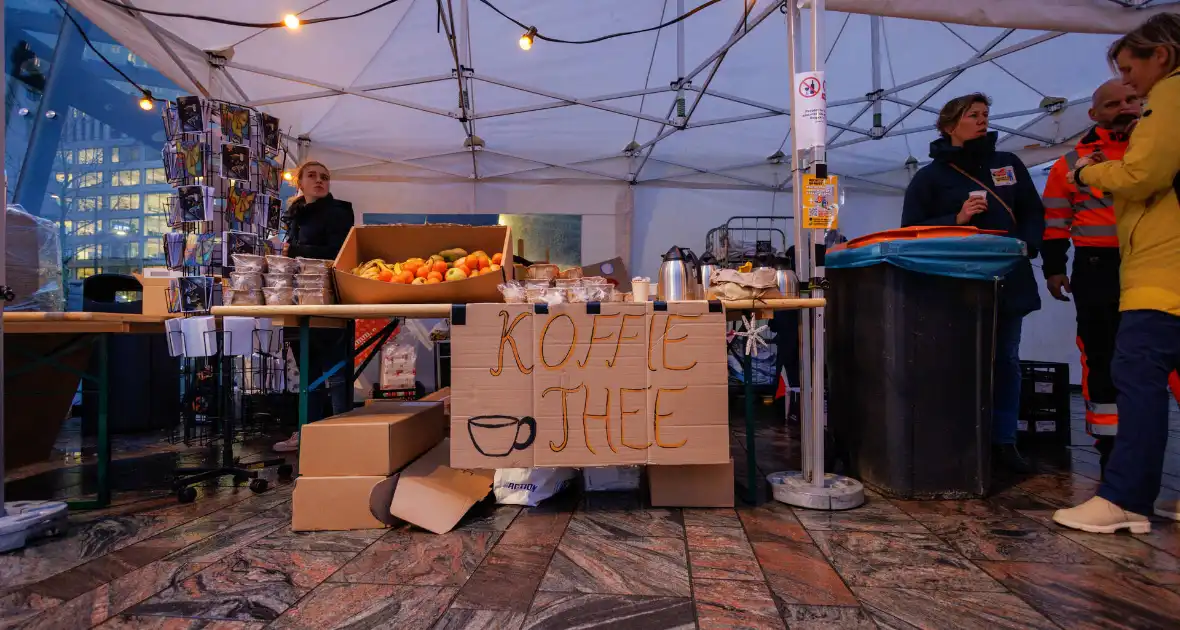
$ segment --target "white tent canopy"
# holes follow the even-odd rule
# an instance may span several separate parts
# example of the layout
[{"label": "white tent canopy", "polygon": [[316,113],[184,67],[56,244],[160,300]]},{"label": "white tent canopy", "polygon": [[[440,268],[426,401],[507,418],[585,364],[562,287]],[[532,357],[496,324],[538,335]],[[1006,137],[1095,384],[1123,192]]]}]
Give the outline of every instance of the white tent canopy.
[{"label": "white tent canopy", "polygon": [[[332,168],[335,191],[365,213],[565,213],[582,215],[583,261],[623,256],[638,274],[653,275],[661,254],[674,244],[699,248],[707,231],[734,215],[790,215],[789,114],[788,37],[781,0],[724,0],[669,28],[583,46],[538,41],[527,53],[517,46],[523,30],[480,0],[400,0],[363,17],[306,26],[299,31],[255,29],[135,13],[113,5],[174,12],[195,12],[242,21],[274,22],[290,11],[308,18],[345,15],[373,7],[379,0],[69,0],[70,4],[186,90],[255,106],[280,118],[291,138],[308,138],[304,153]],[[1112,75],[1104,55],[1111,41],[1158,11],[1180,11],[1180,4],[1158,0],[827,0],[822,38],[829,104],[828,163],[849,190],[840,229],[852,236],[896,226],[910,156],[925,163],[938,107],[954,96],[981,90],[993,98],[992,119],[1006,149],[1018,152],[1031,167],[1061,155],[1090,124],[1086,112],[1093,89]],[[701,0],[490,0],[501,11],[551,37],[575,40],[655,26],[697,6]],[[1026,356],[1043,360],[1074,360],[1071,307],[1047,299],[1041,325],[1026,326]],[[677,87],[683,88],[684,118],[676,118]],[[453,28],[457,44],[453,52],[446,33]]]},{"label": "white tent canopy", "polygon": [[[719,2],[675,27],[583,46],[538,42],[529,53],[518,48],[521,29],[478,0],[401,0],[361,18],[307,26],[298,32],[246,28],[127,12],[100,0],[71,0],[71,4],[187,90],[254,105],[279,117],[292,137],[310,137],[312,153],[332,166],[337,179],[543,181],[584,180],[782,189],[790,180],[788,166],[767,158],[788,147],[789,91],[786,26],[778,2],[753,2],[745,18],[743,0]],[[1076,135],[1088,124],[1085,112],[1092,89],[1110,74],[1103,55],[1113,32],[1123,32],[1162,7],[1129,8],[1111,0],[928,2],[917,0],[831,0],[825,22],[832,171],[859,182],[903,189],[906,158],[925,159],[937,108],[950,97],[982,89],[994,98],[993,119],[1009,149],[1052,146]],[[503,12],[553,37],[578,39],[653,26],[696,4],[677,0],[495,1]],[[125,5],[164,11],[196,11],[242,21],[272,22],[303,3],[302,19],[342,15],[372,7],[378,0],[209,0],[198,5],[167,0],[126,0]],[[452,5],[459,63],[470,69],[462,78],[439,16]],[[686,119],[677,120],[675,86],[683,75]],[[466,108],[460,106],[460,87],[467,95]],[[1034,162],[1053,156],[1041,150]]]}]

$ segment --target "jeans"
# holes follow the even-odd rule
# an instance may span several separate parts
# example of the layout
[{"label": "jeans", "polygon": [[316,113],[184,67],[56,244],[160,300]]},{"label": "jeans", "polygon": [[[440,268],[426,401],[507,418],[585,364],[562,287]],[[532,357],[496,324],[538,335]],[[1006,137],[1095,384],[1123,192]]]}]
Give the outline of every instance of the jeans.
[{"label": "jeans", "polygon": [[1022,374],[1021,376],[1019,353],[1023,316],[1002,315],[998,317],[995,342],[995,357],[993,377],[993,430],[992,443],[998,445],[1015,444],[1020,406]]},{"label": "jeans", "polygon": [[1137,310],[1122,313],[1112,365],[1112,376],[1117,392],[1119,429],[1098,495],[1128,511],[1149,516],[1160,488],[1168,434],[1169,397],[1168,390],[1169,375],[1180,368],[1180,317],[1159,311]]},{"label": "jeans", "polygon": [[[313,382],[342,361],[346,361],[345,340],[343,331],[328,329],[312,329],[311,334],[311,344],[310,353],[311,363],[315,368],[309,376],[309,382]],[[328,395],[331,405],[331,414],[335,415],[348,412],[347,387],[351,386],[350,379],[352,366],[346,364],[342,367],[319,388],[313,390],[308,415],[309,423],[324,418],[323,405],[323,391]]]}]

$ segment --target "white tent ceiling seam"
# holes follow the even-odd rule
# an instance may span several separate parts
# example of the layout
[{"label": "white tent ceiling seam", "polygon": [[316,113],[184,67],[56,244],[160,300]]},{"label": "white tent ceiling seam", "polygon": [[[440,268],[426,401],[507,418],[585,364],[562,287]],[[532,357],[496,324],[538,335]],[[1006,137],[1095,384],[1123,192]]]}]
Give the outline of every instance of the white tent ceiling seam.
[{"label": "white tent ceiling seam", "polygon": [[[747,16],[743,0],[727,0],[666,30],[583,46],[537,43],[529,53],[517,49],[518,28],[477,1],[454,0],[439,33],[439,2],[402,0],[360,19],[311,25],[299,31],[249,29],[134,13],[98,0],[67,1],[187,91],[247,103],[280,117],[291,136],[311,139],[310,151],[325,159],[338,176],[517,181],[596,180],[644,185],[710,185],[780,191],[790,188],[790,163],[780,155],[790,123],[785,28],[777,2],[756,2]],[[1060,154],[1088,125],[1089,92],[1111,74],[1103,56],[1113,33],[1126,31],[1154,12],[1178,9],[1175,3],[1155,2],[1137,10],[1106,0],[1000,0],[933,3],[916,0],[827,0],[829,33],[837,33],[828,56],[830,169],[853,185],[891,194],[908,184],[908,158],[924,159],[938,105],[953,96],[981,89],[993,97],[993,126],[1003,133],[1001,148],[1019,153],[1030,166]],[[636,4],[631,0],[597,0],[593,11],[577,0],[495,0],[502,11],[547,33],[596,35],[658,24],[684,10],[684,0]],[[232,15],[242,20],[271,21],[295,7],[303,18],[343,15],[372,7],[377,0],[253,0],[209,0],[200,6],[211,15]],[[129,7],[177,11],[176,0],[119,0]]]}]

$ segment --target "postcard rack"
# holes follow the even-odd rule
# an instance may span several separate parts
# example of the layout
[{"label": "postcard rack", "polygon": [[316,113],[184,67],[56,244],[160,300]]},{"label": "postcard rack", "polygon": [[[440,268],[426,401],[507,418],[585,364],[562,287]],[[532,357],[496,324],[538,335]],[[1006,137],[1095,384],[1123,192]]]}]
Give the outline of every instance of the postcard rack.
[{"label": "postcard rack", "polygon": [[233,269],[233,254],[263,255],[270,252],[268,242],[282,231],[283,201],[280,194],[288,155],[277,118],[240,104],[186,95],[166,105],[163,112],[166,141],[162,152],[166,177],[174,189],[167,206],[171,232],[162,236],[168,268],[181,273],[168,293],[170,311],[192,315],[204,314],[222,302],[221,283]]}]

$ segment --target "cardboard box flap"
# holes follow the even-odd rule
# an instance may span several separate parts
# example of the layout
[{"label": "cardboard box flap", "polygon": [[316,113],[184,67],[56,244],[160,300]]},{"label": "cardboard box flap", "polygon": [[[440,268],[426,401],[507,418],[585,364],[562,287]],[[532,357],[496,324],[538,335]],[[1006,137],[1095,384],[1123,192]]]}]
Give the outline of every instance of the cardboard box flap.
[{"label": "cardboard box flap", "polygon": [[454,528],[472,506],[484,499],[491,490],[495,471],[473,471],[454,469],[448,465],[450,448],[449,440],[445,440],[411,464],[401,473],[388,512],[393,516],[437,534],[443,534]]},{"label": "cardboard box flap", "polygon": [[370,511],[374,518],[389,526],[395,525],[398,521],[390,512],[389,508],[398,483],[399,475],[393,475],[376,485],[371,492],[369,503]]}]

